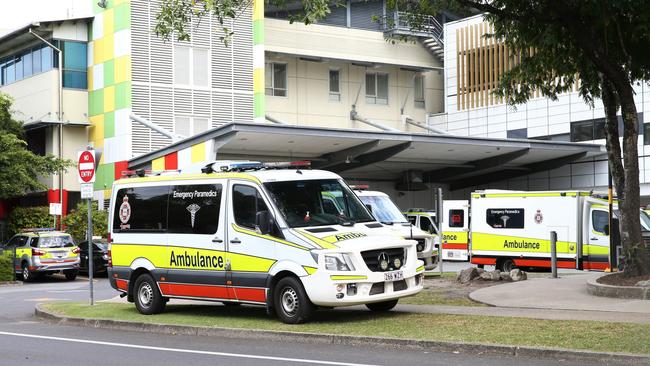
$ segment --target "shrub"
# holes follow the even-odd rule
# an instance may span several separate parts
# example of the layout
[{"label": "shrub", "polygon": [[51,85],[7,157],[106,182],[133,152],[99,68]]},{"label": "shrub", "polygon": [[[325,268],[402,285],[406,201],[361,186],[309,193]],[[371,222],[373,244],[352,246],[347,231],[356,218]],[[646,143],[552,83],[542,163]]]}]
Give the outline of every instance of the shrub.
[{"label": "shrub", "polygon": [[53,216],[49,215],[49,207],[16,207],[10,214],[7,219],[7,238],[9,238],[25,228],[43,228],[52,227],[53,223]]},{"label": "shrub", "polygon": [[13,251],[4,251],[0,256],[0,282],[7,281],[13,281]]},{"label": "shrub", "polygon": [[[87,222],[87,206],[86,202],[82,202],[77,205],[76,209],[72,210],[63,220],[67,232],[73,236],[74,240],[78,243],[86,240]],[[106,237],[107,235],[108,214],[106,210],[97,210],[97,201],[93,201],[92,206],[93,232],[93,236],[99,236]]]}]

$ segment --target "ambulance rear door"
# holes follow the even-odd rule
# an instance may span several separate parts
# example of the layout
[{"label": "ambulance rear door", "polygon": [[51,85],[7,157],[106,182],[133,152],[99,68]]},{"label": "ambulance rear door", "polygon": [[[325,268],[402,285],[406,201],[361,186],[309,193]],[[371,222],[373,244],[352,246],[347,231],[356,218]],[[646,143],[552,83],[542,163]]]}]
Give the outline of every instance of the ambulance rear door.
[{"label": "ambulance rear door", "polygon": [[442,257],[444,260],[465,261],[469,259],[468,253],[469,213],[469,204],[467,200],[447,200],[443,202],[443,215],[442,232],[443,236],[442,243]]}]

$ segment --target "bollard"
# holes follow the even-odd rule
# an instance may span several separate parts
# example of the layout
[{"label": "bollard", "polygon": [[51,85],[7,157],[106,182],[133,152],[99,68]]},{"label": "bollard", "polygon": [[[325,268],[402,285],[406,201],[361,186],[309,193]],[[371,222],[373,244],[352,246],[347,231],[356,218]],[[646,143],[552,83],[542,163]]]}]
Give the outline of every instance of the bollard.
[{"label": "bollard", "polygon": [[550,240],[551,260],[552,278],[557,278],[557,253],[556,248],[557,236],[557,232],[555,231],[551,231],[550,234]]}]

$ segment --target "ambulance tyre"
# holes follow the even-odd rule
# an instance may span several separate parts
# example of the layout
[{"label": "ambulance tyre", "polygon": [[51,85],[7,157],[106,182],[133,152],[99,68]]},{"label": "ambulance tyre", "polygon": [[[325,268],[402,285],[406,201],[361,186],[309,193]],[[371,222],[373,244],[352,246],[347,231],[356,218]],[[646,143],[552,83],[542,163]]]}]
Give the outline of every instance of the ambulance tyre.
[{"label": "ambulance tyre", "polygon": [[133,294],[137,310],[142,314],[149,315],[160,313],[165,309],[166,302],[160,293],[157,285],[152,276],[147,273],[145,273],[137,277],[134,287],[134,294]]},{"label": "ambulance tyre", "polygon": [[34,275],[28,268],[28,264],[25,262],[23,262],[21,268],[22,269],[21,276],[23,282],[31,282],[33,279]]},{"label": "ambulance tyre", "polygon": [[507,258],[501,260],[499,266],[498,264],[498,269],[502,272],[509,272],[517,267],[513,260],[509,258]]},{"label": "ambulance tyre", "polygon": [[274,306],[276,314],[281,321],[288,324],[295,324],[304,323],[310,320],[315,310],[315,306],[310,301],[302,285],[298,279],[293,277],[284,277],[276,284],[274,292]]},{"label": "ambulance tyre", "polygon": [[70,281],[74,281],[76,279],[78,272],[77,270],[65,270],[64,273],[66,280]]},{"label": "ambulance tyre", "polygon": [[398,303],[398,299],[393,299],[395,300],[390,300],[381,302],[371,303],[366,304],[366,307],[370,310],[374,312],[385,312],[389,311],[395,307]]}]

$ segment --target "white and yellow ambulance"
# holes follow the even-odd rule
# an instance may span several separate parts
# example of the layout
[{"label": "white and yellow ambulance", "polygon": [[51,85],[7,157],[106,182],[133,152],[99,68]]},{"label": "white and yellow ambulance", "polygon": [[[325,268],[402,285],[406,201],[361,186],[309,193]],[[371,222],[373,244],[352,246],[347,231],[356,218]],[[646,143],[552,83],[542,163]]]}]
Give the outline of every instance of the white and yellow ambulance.
[{"label": "white and yellow ambulance", "polygon": [[[143,315],[162,312],[169,298],[201,299],[233,304],[243,303],[264,305],[286,323],[298,323],[308,321],[317,306],[330,307],[364,304],[371,310],[384,311],[394,308],[399,298],[417,294],[422,288],[424,265],[417,257],[416,242],[389,234],[381,223],[377,222],[342,179],[332,172],[305,169],[295,164],[284,170],[277,169],[281,164],[214,162],[205,166],[200,174],[162,174],[117,180],[113,186],[109,219],[110,247],[109,277],[112,287],[124,293]],[[325,204],[324,196],[333,192],[340,196],[340,207]]]},{"label": "white and yellow ambulance", "polygon": [[422,230],[408,221],[405,216],[387,194],[379,191],[375,191],[369,190],[369,185],[355,185],[350,187],[371,212],[376,219],[397,235],[417,241],[416,247],[418,258],[425,263],[425,270],[432,270],[436,268],[439,260],[438,238],[427,231]]},{"label": "white and yellow ambulance", "polygon": [[[527,267],[550,268],[551,264],[550,251],[550,233],[554,230],[557,234],[557,252],[558,268],[568,268],[590,270],[605,270],[611,268],[610,259],[616,255],[615,246],[620,244],[618,232],[617,205],[614,203],[614,221],[610,230],[608,201],[605,195],[599,195],[584,191],[542,191],[536,192],[489,190],[484,190],[471,193],[471,263],[481,265],[494,265],[503,271],[509,271],[516,267]],[[645,241],[650,243],[650,217],[640,209],[640,217]],[[610,234],[612,241],[614,248],[610,248]]]},{"label": "white and yellow ambulance", "polygon": [[[469,255],[469,202],[466,200],[443,200],[443,206],[442,239],[442,259],[449,261],[469,261]],[[404,213],[411,223],[422,230],[432,233],[437,233],[437,222],[434,211],[418,208],[411,208]]]}]

